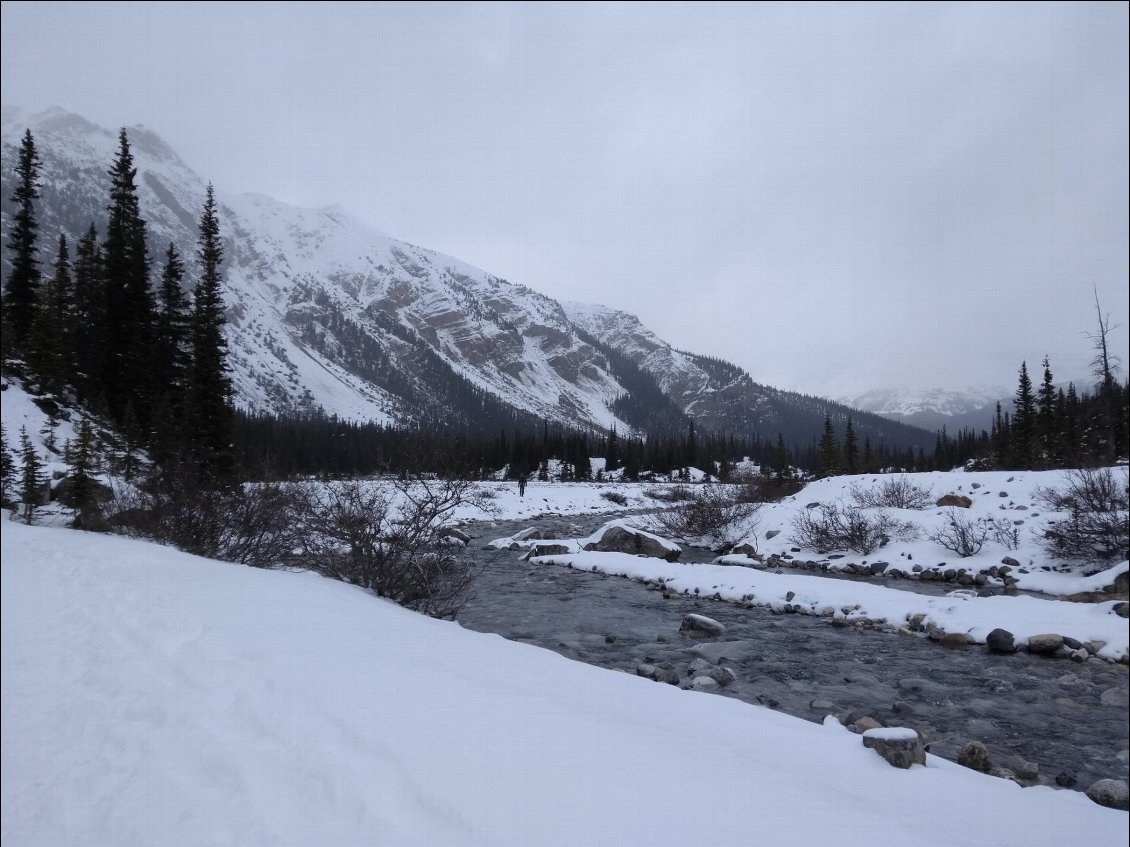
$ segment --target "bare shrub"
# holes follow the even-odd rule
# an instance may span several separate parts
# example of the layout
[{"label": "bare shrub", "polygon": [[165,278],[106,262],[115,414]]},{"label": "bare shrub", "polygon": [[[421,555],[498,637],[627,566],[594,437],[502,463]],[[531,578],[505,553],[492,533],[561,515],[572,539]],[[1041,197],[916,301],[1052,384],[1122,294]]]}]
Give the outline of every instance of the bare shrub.
[{"label": "bare shrub", "polygon": [[304,504],[301,493],[291,485],[272,483],[249,484],[241,488],[214,490],[201,486],[188,475],[175,478],[150,478],[135,486],[119,484],[107,508],[109,523],[120,532],[135,537],[144,537],[200,556],[262,567],[273,567],[289,560],[299,541],[299,521]]},{"label": "bare shrub", "polygon": [[471,597],[471,587],[483,568],[467,558],[442,534],[443,526],[457,507],[471,502],[485,508],[472,483],[461,481],[418,480],[397,482],[392,490],[352,482],[308,491],[309,506],[304,526],[302,563],[316,572],[362,587],[414,610],[436,617],[453,618]]},{"label": "bare shrub", "polygon": [[1050,521],[1044,533],[1044,546],[1049,554],[1075,559],[1126,559],[1130,545],[1130,527],[1128,511],[1130,504],[1127,473],[1123,471],[1120,479],[1108,468],[1093,469],[1073,469],[1064,472],[1064,485],[1060,488],[1038,487],[1035,493],[1036,499],[1050,509],[1069,513],[1066,518]]},{"label": "bare shrub", "polygon": [[980,551],[986,541],[994,531],[995,522],[991,519],[972,519],[964,511],[952,507],[947,510],[948,518],[946,525],[929,533],[927,537],[936,543],[964,558],[974,555]]},{"label": "bare shrub", "polygon": [[850,488],[850,494],[853,504],[861,508],[889,508],[923,510],[934,505],[932,488],[919,486],[908,476],[904,474],[885,478],[877,486],[865,487],[854,483]]},{"label": "bare shrub", "polygon": [[784,498],[800,491],[804,486],[803,482],[794,478],[776,478],[758,473],[743,473],[734,477],[735,491],[734,498],[736,502],[745,503],[755,503],[778,502]]},{"label": "bare shrub", "polygon": [[683,501],[673,508],[658,513],[653,517],[662,530],[669,535],[682,538],[701,538],[713,541],[725,541],[729,530],[741,523],[748,532],[748,521],[759,510],[759,504],[738,502],[728,486],[714,485],[703,485],[699,490],[691,492],[691,499]]},{"label": "bare shrub", "polygon": [[887,544],[894,538],[901,540],[913,540],[918,534],[917,528],[911,523],[899,520],[882,511],[868,513],[856,506],[833,503],[803,510],[793,518],[791,540],[799,546],[820,551],[839,550],[850,550],[866,555]]},{"label": "bare shrub", "polygon": [[1020,533],[1016,525],[1010,520],[1002,518],[997,519],[985,518],[989,526],[991,539],[996,543],[1010,550],[1017,550],[1020,545]]},{"label": "bare shrub", "polygon": [[693,500],[695,495],[693,490],[689,486],[683,485],[678,485],[658,490],[649,489],[644,492],[644,496],[663,502],[680,502]]},{"label": "bare shrub", "polygon": [[627,504],[628,500],[625,494],[612,491],[603,491],[600,495],[602,498],[618,505],[623,506]]}]

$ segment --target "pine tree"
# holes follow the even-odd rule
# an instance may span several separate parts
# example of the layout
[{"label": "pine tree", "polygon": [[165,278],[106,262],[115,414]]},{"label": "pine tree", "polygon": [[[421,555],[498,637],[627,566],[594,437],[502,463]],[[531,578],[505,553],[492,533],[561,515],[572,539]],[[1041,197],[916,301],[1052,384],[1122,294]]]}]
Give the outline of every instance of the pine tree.
[{"label": "pine tree", "polygon": [[69,469],[69,486],[67,502],[74,512],[73,527],[80,529],[97,529],[101,522],[96,499],[96,483],[94,479],[95,459],[94,434],[88,418],[81,417],[75,443],[69,446],[65,456]]},{"label": "pine tree", "polygon": [[612,471],[617,470],[620,466],[619,443],[618,436],[614,424],[610,429],[606,445],[605,456],[606,462],[605,467],[607,471]]},{"label": "pine tree", "polygon": [[220,288],[223,254],[213,187],[209,184],[200,224],[198,255],[201,269],[201,276],[194,292],[192,322],[192,369],[189,395],[193,429],[192,435],[194,459],[203,483],[211,485],[225,485],[231,481],[234,471],[234,461],[231,444],[232,412],[230,403],[231,387],[226,360],[227,344],[223,334],[224,310]]},{"label": "pine tree", "polygon": [[150,404],[154,383],[152,352],[156,318],[149,278],[145,223],[141,216],[136,184],[136,173],[126,131],[122,129],[119,135],[119,153],[109,173],[111,180],[110,201],[102,265],[106,298],[105,324],[107,332],[102,372],[105,383],[105,395],[113,418],[120,422],[126,406],[130,404],[143,431],[147,428],[151,412]]},{"label": "pine tree", "polygon": [[9,445],[7,434],[0,422],[0,503],[7,504],[9,494],[16,481],[16,470],[15,461]]},{"label": "pine tree", "polygon": [[791,478],[792,474],[789,458],[788,450],[784,441],[782,433],[778,433],[778,437],[773,456],[773,477],[775,481],[782,482]]},{"label": "pine tree", "polygon": [[841,472],[839,447],[830,415],[826,414],[823,431],[819,444],[818,455],[817,478],[823,478],[837,475]]},{"label": "pine tree", "polygon": [[17,184],[11,198],[15,206],[8,247],[11,251],[11,269],[6,286],[6,294],[4,302],[5,334],[10,337],[14,352],[22,353],[34,316],[40,282],[40,274],[37,253],[38,223],[35,214],[35,201],[39,198],[38,179],[42,164],[37,152],[32,134],[28,128],[22,139],[16,169]]},{"label": "pine tree", "polygon": [[170,395],[180,400],[187,385],[191,354],[191,319],[187,299],[183,291],[184,265],[174,245],[170,242],[166,254],[165,263],[158,291],[157,354],[158,367],[162,374],[161,384]]},{"label": "pine tree", "polygon": [[1022,362],[1014,404],[1014,411],[1010,436],[1011,446],[1011,463],[1018,468],[1028,468],[1032,465],[1036,432],[1036,404],[1031,382],[1026,367],[1026,362]]},{"label": "pine tree", "polygon": [[58,395],[70,380],[75,357],[73,340],[74,334],[73,285],[68,247],[65,235],[59,235],[57,256],[52,277],[42,286],[27,345],[29,361],[36,371],[41,388],[46,392]]},{"label": "pine tree", "polygon": [[92,224],[77,244],[73,269],[74,281],[74,338],[75,372],[73,381],[81,401],[88,401],[104,393],[104,381],[101,367],[107,334],[106,317],[106,295],[103,283],[102,256],[96,228]]},{"label": "pine tree", "polygon": [[869,437],[865,437],[862,455],[862,463],[861,470],[865,473],[870,473],[874,471],[875,465],[873,450]]},{"label": "pine tree", "polygon": [[1043,377],[1037,400],[1037,437],[1042,467],[1049,467],[1057,464],[1058,452],[1058,436],[1056,424],[1056,405],[1057,395],[1048,357],[1046,355],[1042,361]]},{"label": "pine tree", "polygon": [[30,524],[34,522],[35,514],[42,504],[43,492],[45,481],[42,463],[29,437],[25,427],[21,427],[20,446],[21,461],[20,484],[19,494],[22,505],[22,514],[26,523]]},{"label": "pine tree", "polygon": [[846,473],[851,474],[855,474],[859,472],[859,452],[857,439],[854,432],[852,420],[849,416],[847,421],[845,434],[843,455]]}]

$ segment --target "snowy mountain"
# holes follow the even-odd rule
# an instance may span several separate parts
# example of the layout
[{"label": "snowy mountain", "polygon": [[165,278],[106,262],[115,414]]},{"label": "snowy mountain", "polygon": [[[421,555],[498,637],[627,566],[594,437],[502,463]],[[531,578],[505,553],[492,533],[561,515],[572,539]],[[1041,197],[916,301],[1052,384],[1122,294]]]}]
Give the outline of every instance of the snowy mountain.
[{"label": "snowy mountain", "polygon": [[658,337],[631,314],[599,305],[565,302],[563,307],[575,326],[598,343],[619,352],[652,377],[661,389],[682,411],[704,427],[715,430],[751,431],[772,439],[779,432],[797,444],[818,439],[827,413],[840,425],[850,417],[858,435],[901,447],[933,445],[933,436],[912,427],[899,425],[874,415],[822,398],[781,390],[758,383],[743,369],[725,361],[675,349]]},{"label": "snowy mountain", "polygon": [[990,428],[995,411],[996,402],[1000,401],[1004,410],[1011,411],[1011,389],[999,386],[981,386],[962,389],[947,389],[937,388],[922,390],[899,388],[887,388],[873,389],[859,394],[837,398],[839,402],[858,409],[933,431],[939,430],[944,426],[950,434],[968,426],[977,430]]},{"label": "snowy mountain", "polygon": [[[393,422],[418,421],[425,413],[450,419],[474,403],[498,414],[515,410],[562,423],[628,427],[607,409],[623,390],[610,375],[603,357],[575,337],[562,310],[553,300],[448,257],[390,238],[334,207],[316,210],[294,208],[260,195],[227,197],[217,190],[226,250],[226,288],[233,375],[239,403],[250,409],[273,412],[319,407],[348,418]],[[3,114],[4,198],[9,198],[16,143],[25,127],[31,129],[44,164],[40,208],[41,234],[48,243],[60,230],[73,239],[104,218],[106,171],[117,148],[117,134],[56,108],[34,116],[6,108]],[[150,256],[156,260],[170,241],[186,256],[194,256],[197,220],[206,185],[158,136],[141,127],[129,128],[143,213],[149,225]]]},{"label": "snowy mountain", "polygon": [[[232,368],[238,403],[249,410],[277,413],[318,409],[347,418],[400,424],[438,422],[492,427],[544,419],[566,425],[626,431],[655,425],[683,427],[687,415],[704,429],[783,434],[791,441],[808,441],[818,430],[828,402],[758,386],[744,371],[729,364],[675,350],[629,315],[599,307],[567,306],[455,259],[387,236],[335,206],[314,210],[293,207],[261,195],[228,196],[217,186],[225,248],[225,297]],[[44,164],[39,209],[42,257],[46,266],[59,231],[73,241],[93,223],[102,229],[108,189],[106,173],[118,147],[117,134],[58,108],[34,115],[5,106],[2,117],[4,227],[9,224],[16,146],[26,127],[31,129]],[[170,241],[187,257],[195,256],[196,228],[206,183],[154,132],[140,126],[128,129],[155,273]],[[893,446],[930,445],[923,433],[873,418],[860,429]]]}]

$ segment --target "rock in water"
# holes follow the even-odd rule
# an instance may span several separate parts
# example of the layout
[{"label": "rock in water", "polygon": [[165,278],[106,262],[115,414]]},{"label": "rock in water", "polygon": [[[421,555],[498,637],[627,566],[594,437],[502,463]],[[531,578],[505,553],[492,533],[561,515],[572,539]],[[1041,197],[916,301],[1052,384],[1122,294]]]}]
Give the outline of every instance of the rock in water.
[{"label": "rock in water", "polygon": [[925,751],[918,733],[914,729],[893,727],[869,729],[863,733],[863,745],[875,751],[894,767],[908,769],[913,764],[926,764]]},{"label": "rock in water", "polygon": [[688,614],[684,618],[679,631],[694,636],[703,636],[712,637],[719,636],[725,633],[725,626],[719,622],[706,616],[695,614]]},{"label": "rock in water", "polygon": [[1029,651],[1036,654],[1047,655],[1053,654],[1063,646],[1063,637],[1057,634],[1051,633],[1030,636],[1028,644]]},{"label": "rock in water", "polygon": [[1107,807],[1126,811],[1130,810],[1130,789],[1125,781],[1113,779],[1100,779],[1087,789],[1086,794],[1091,800],[1100,805]]},{"label": "rock in water", "polygon": [[1015,640],[1013,634],[1007,630],[1000,628],[996,628],[989,633],[986,639],[987,646],[990,651],[998,653],[1013,653],[1016,649]]},{"label": "rock in water", "polygon": [[678,546],[651,533],[614,523],[603,530],[599,538],[584,545],[585,551],[618,552],[643,555],[663,559],[670,562],[677,561],[682,551]]},{"label": "rock in water", "polygon": [[981,742],[971,741],[962,747],[958,755],[958,763],[971,769],[987,773],[993,768],[987,749]]}]

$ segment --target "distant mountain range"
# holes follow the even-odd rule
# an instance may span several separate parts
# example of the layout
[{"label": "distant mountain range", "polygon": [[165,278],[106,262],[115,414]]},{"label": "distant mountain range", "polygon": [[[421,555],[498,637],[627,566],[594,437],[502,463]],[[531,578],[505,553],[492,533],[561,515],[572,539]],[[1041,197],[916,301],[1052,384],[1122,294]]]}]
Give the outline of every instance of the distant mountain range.
[{"label": "distant mountain range", "polygon": [[[841,424],[851,415],[858,435],[895,448],[933,447],[934,434],[838,403],[757,384],[747,372],[729,363],[672,348],[629,314],[597,306],[560,302],[447,256],[389,237],[335,206],[315,210],[293,207],[262,195],[228,196],[217,186],[226,256],[225,288],[232,373],[238,403],[249,410],[283,414],[319,410],[350,419],[401,425],[459,425],[485,427],[544,420],[572,427],[629,431],[682,428],[692,419],[703,430],[754,433],[802,446],[818,437],[826,413]],[[109,168],[117,148],[117,134],[58,108],[33,115],[5,106],[2,116],[2,208],[5,233],[10,219],[16,143],[30,127],[44,165],[39,205],[42,262],[49,267],[58,232],[74,241],[92,224],[104,228]],[[128,129],[156,279],[160,258],[171,241],[185,257],[193,257],[206,183],[155,132],[140,126]]]},{"label": "distant mountain range", "polygon": [[[1012,413],[1016,386],[981,386],[962,390],[944,389],[878,389],[838,398],[838,402],[894,420],[935,432],[945,427],[951,435],[962,429],[989,430],[995,415],[996,403],[1000,403],[1003,412]],[[1066,388],[1072,380],[1079,391],[1092,390],[1092,380],[1084,373],[1067,380],[1056,379],[1057,387]],[[1042,377],[1042,371],[1036,366],[1029,371],[1035,391]]]}]

